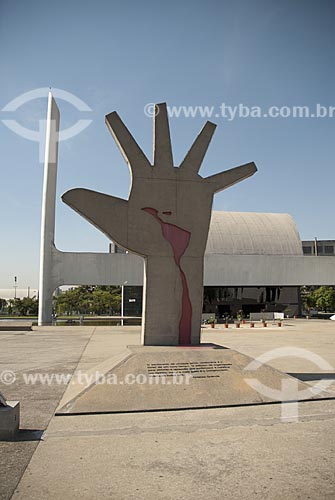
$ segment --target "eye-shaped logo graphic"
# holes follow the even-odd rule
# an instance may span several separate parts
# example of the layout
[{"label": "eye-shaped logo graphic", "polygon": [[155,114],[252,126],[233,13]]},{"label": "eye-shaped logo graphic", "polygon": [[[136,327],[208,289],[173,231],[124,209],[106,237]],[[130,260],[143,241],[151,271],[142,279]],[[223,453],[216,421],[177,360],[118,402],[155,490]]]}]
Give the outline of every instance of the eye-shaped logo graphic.
[{"label": "eye-shaped logo graphic", "polygon": [[[323,392],[332,385],[333,380],[326,379],[322,379],[307,389],[299,390],[299,383],[296,378],[290,377],[291,378],[282,379],[281,390],[271,388],[265,385],[256,378],[245,378],[246,383],[254,389],[260,394],[273,400],[282,402],[291,402],[296,403],[289,406],[282,405],[282,420],[298,421],[298,401],[309,399]],[[316,365],[320,370],[324,371],[333,372],[333,366],[328,363],[324,358],[306,349],[295,347],[280,347],[262,354],[248,364],[244,369],[246,371],[255,371],[260,367],[270,361],[285,357],[294,357],[303,359]]]},{"label": "eye-shaped logo graphic", "polygon": [[[2,119],[1,121],[11,130],[18,135],[26,139],[39,143],[39,161],[44,162],[44,142],[47,124],[47,120],[43,119],[39,121],[39,126],[38,130],[34,130],[24,127],[14,119]],[[23,105],[36,99],[43,98],[48,96],[49,89],[45,88],[39,88],[20,95],[8,103],[2,110],[2,112],[15,112]],[[91,124],[92,119],[79,119],[74,125],[62,130],[57,130],[58,127],[56,123],[51,123],[50,125],[57,133],[53,135],[57,138],[57,142],[64,141],[69,139],[79,134]],[[92,110],[85,102],[73,94],[61,89],[54,88],[52,91],[52,96],[72,104],[79,112],[91,112]],[[53,122],[56,120],[50,120]]]}]

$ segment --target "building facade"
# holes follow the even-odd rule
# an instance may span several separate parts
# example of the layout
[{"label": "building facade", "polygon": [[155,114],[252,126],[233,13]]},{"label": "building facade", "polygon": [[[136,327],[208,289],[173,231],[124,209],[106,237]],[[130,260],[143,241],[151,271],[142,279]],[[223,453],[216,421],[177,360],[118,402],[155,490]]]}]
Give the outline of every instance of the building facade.
[{"label": "building facade", "polygon": [[[226,265],[230,266],[230,256],[236,255],[253,256],[286,256],[296,257],[304,255],[335,256],[334,247],[335,241],[319,241],[316,248],[314,241],[301,241],[294,220],[287,214],[220,212],[213,211],[206,251],[206,256],[217,256],[217,270]],[[250,313],[273,312],[284,312],[288,315],[299,315],[302,311],[302,305],[298,285],[304,285],[304,278],[295,286],[285,286],[273,283],[269,286],[265,285],[266,275],[264,268],[264,283],[257,286],[251,286],[248,282],[239,286],[225,286],[224,282],[209,286],[205,283],[203,312],[215,314],[218,320],[228,316],[235,316],[240,313],[247,317]],[[141,300],[142,287],[125,287],[123,307],[124,315],[142,315]],[[122,249],[115,247],[113,251],[123,253]],[[315,248],[319,250],[317,254]],[[335,266],[335,258],[333,264]]]},{"label": "building facade", "polygon": [[302,241],[303,254],[307,256],[335,256],[335,240],[322,240],[314,239],[316,240]]}]

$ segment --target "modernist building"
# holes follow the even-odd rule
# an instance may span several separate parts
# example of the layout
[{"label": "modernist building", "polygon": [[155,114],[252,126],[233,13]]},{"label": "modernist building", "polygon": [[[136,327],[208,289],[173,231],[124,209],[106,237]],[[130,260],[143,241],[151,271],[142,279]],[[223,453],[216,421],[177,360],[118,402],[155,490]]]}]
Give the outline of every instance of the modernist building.
[{"label": "modernist building", "polygon": [[[301,242],[295,222],[288,214],[219,212],[213,211],[206,251],[206,257],[214,256],[217,260],[217,274],[221,274],[226,265],[234,276],[234,264],[231,260],[231,256],[277,256],[296,257],[306,255],[335,256],[334,247],[335,241],[317,241],[317,247],[315,241]],[[277,284],[266,285],[267,279],[264,267],[264,284],[258,283],[251,287],[250,282],[225,286],[224,281],[216,285],[206,286],[206,269],[205,273],[204,300],[203,313],[214,313],[218,318],[229,315],[236,315],[238,311],[243,311],[245,317],[252,312],[284,312],[290,315],[301,314],[301,303],[299,291],[299,286],[292,286]],[[142,309],[142,287],[130,286],[125,286],[123,297],[123,311],[125,316],[140,316]],[[308,279],[306,274],[306,283],[302,275],[300,286],[308,283]],[[113,251],[119,253],[125,252],[114,245]],[[335,267],[335,258],[332,263]],[[236,277],[238,273],[236,268]]]}]

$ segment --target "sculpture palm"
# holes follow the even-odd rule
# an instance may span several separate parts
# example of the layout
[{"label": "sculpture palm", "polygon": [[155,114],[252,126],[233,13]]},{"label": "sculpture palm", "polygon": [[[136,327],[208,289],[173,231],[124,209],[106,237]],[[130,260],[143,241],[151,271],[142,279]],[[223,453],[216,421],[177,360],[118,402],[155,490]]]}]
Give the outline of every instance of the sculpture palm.
[{"label": "sculpture palm", "polygon": [[157,344],[166,345],[199,343],[202,303],[203,271],[203,259],[207,240],[214,194],[254,174],[257,169],[253,162],[203,179],[198,173],[216,126],[210,122],[206,123],[179,167],[174,167],[166,105],[158,104],[154,121],[154,149],[152,166],[116,112],[106,115],[106,123],[130,169],[131,175],[131,186],[128,200],[84,189],[74,189],[64,194],[61,199],[123,248],[145,257],[144,308],[142,331],[142,342],[148,345]]}]

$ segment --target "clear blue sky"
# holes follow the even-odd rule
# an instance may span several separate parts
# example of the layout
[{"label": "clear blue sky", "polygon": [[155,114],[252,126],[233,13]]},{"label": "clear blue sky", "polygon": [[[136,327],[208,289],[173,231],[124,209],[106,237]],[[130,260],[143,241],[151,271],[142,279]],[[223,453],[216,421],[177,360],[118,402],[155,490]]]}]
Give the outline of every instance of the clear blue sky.
[{"label": "clear blue sky", "polygon": [[[83,133],[60,145],[56,241],[59,249],[82,251],[106,251],[109,245],[106,238],[61,202],[60,195],[71,187],[85,187],[127,198],[129,181],[128,170],[104,123],[104,115],[114,110],[118,111],[147,154],[151,156],[152,122],[143,112],[145,103],[167,101],[169,105],[218,106],[223,102],[232,106],[242,103],[251,106],[335,105],[335,3],[331,0],[188,0],[150,1],[80,0],[50,2],[0,0],[0,109],[17,96],[30,90],[49,86],[66,90],[78,96],[92,108],[92,112],[81,115],[68,103],[59,100],[63,128],[74,123],[80,118],[92,118],[93,122]],[[335,171],[334,166],[334,118],[317,119],[212,119],[218,126],[201,171],[205,175],[254,160],[260,170],[254,177],[216,196],[214,208],[218,210],[288,212],[295,218],[302,239],[335,239],[334,210]],[[0,256],[0,289],[13,286],[13,276],[17,274],[20,288],[38,286],[40,215],[43,167],[39,161],[37,144],[17,136],[0,122],[1,151],[0,206],[1,211]],[[195,118],[172,118],[170,123],[176,165],[180,161],[205,120],[199,116]],[[38,121],[46,116],[46,99],[38,99],[19,108],[12,117],[0,111],[1,119],[14,118],[28,128],[38,128]]]}]

